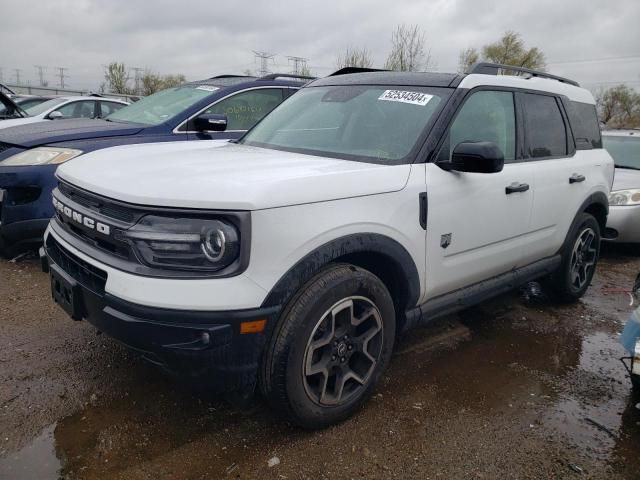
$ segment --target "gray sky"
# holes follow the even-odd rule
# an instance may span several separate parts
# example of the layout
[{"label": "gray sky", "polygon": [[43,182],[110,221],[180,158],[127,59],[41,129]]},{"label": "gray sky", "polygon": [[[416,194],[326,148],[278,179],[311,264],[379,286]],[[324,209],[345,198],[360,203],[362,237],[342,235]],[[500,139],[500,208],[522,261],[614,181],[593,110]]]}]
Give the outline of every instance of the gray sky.
[{"label": "gray sky", "polygon": [[57,85],[56,66],[69,67],[67,85],[78,88],[97,88],[102,81],[102,65],[115,60],[124,62],[129,67],[146,67],[161,73],[181,73],[193,80],[224,73],[238,73],[258,67],[251,50],[267,51],[277,54],[268,67],[273,71],[290,71],[286,56],[306,57],[313,72],[323,76],[334,69],[337,54],[347,46],[366,46],[371,52],[376,66],[382,66],[389,49],[391,32],[398,23],[417,24],[424,30],[437,71],[456,71],[459,51],[468,46],[480,46],[497,39],[508,29],[520,32],[527,45],[540,47],[546,55],[549,72],[575,79],[591,89],[623,82],[640,89],[640,0],[521,0],[501,1],[479,0],[398,0],[393,1],[335,0],[286,2],[279,0],[207,0],[174,1],[164,0],[63,0],[32,2],[21,0],[0,0],[0,16],[3,20],[0,32],[0,63],[4,83],[15,83],[15,69],[20,67],[22,82],[38,83],[35,65],[47,65],[46,77],[51,85]]}]

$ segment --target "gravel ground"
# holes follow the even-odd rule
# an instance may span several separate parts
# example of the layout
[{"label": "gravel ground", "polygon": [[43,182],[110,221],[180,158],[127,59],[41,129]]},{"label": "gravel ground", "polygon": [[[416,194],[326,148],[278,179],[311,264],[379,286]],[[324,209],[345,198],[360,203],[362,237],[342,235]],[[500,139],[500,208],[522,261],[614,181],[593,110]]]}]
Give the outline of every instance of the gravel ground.
[{"label": "gravel ground", "polygon": [[437,478],[577,478],[640,479],[640,398],[632,398],[629,380],[618,358],[625,354],[616,338],[632,308],[626,293],[640,268],[640,254],[608,249],[602,260],[592,286],[583,301],[573,306],[556,306],[542,297],[518,291],[415,332],[401,342],[386,377],[373,399],[356,415],[342,424],[319,432],[306,432],[289,426],[258,401],[243,410],[193,392],[169,379],[85,322],[72,322],[50,299],[48,278],[33,259],[0,264],[0,479],[148,479],[255,478],[266,479]]}]

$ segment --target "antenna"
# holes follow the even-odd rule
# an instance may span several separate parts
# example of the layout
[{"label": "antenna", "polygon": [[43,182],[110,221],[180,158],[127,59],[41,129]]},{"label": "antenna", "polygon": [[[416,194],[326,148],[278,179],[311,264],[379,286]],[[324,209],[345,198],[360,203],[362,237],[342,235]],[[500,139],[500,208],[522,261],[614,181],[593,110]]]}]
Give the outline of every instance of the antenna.
[{"label": "antenna", "polygon": [[267,65],[268,60],[272,59],[276,55],[271,53],[262,51],[253,51],[255,55],[255,60],[260,59],[260,76],[264,76],[269,73]]},{"label": "antenna", "polygon": [[60,88],[65,88],[65,78],[69,78],[67,77],[69,76],[64,73],[69,69],[66,67],[56,67],[58,71],[59,84]]},{"label": "antenna", "polygon": [[304,70],[306,66],[307,58],[294,56],[288,56],[287,58],[291,64],[292,62],[293,64],[293,68],[292,73],[295,74],[301,74],[303,70]]},{"label": "antenna", "polygon": [[45,79],[44,75],[47,68],[46,66],[40,65],[35,65],[34,67],[36,68],[39,80],[39,85],[42,86],[46,86],[49,84],[48,83]]}]

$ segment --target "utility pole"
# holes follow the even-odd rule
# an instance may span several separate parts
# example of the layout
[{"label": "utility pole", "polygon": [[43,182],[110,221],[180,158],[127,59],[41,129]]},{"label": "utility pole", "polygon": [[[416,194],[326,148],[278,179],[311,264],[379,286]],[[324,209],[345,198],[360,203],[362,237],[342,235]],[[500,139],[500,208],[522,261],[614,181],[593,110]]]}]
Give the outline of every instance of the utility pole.
[{"label": "utility pole", "polygon": [[44,77],[44,73],[45,73],[47,67],[45,66],[39,65],[35,65],[37,72],[39,80],[39,85],[42,86],[47,86],[47,83]]},{"label": "utility pole", "polygon": [[56,67],[58,71],[59,84],[60,88],[64,89],[65,87],[65,78],[69,78],[67,77],[69,76],[64,73],[69,69],[66,67]]},{"label": "utility pole", "polygon": [[268,52],[258,51],[253,51],[255,55],[255,60],[260,59],[260,76],[264,76],[269,73],[267,63],[271,59],[276,55]]},{"label": "utility pole", "polygon": [[301,74],[305,66],[308,59],[303,57],[292,56],[288,56],[287,58],[291,64],[292,62],[293,64],[293,71],[290,73],[297,74],[295,75]]},{"label": "utility pole", "polygon": [[130,69],[134,71],[134,85],[135,93],[140,95],[141,91],[140,84],[142,75],[141,75],[144,70],[143,68],[137,67],[133,67]]},{"label": "utility pole", "polygon": [[15,71],[16,84],[19,85],[21,84],[21,75],[22,69],[16,68]]}]

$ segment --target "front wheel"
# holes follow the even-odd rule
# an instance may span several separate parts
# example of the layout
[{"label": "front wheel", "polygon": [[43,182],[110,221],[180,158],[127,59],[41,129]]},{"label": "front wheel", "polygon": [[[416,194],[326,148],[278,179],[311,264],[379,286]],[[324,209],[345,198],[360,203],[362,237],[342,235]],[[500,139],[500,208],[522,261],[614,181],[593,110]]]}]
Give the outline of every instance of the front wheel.
[{"label": "front wheel", "polygon": [[349,265],[337,265],[328,268],[308,282],[289,303],[276,327],[264,358],[260,380],[261,390],[271,405],[295,423],[306,428],[322,428],[346,419],[370,396],[390,360],[395,338],[395,314],[394,305],[388,290],[378,277],[363,269]]},{"label": "front wheel", "polygon": [[566,302],[573,302],[582,297],[588,288],[595,272],[600,250],[600,228],[596,219],[590,214],[582,213],[577,219],[573,226],[562,254],[562,263],[558,270],[551,277],[551,288],[559,300]]}]

